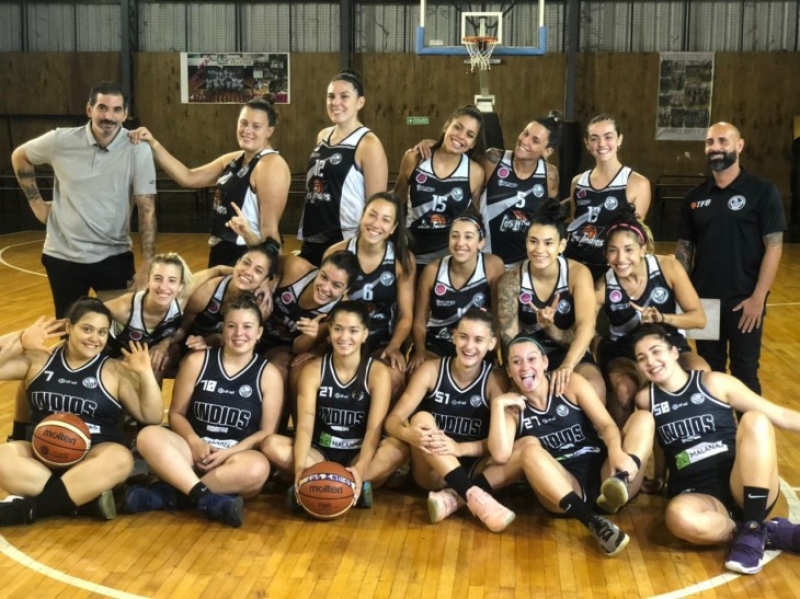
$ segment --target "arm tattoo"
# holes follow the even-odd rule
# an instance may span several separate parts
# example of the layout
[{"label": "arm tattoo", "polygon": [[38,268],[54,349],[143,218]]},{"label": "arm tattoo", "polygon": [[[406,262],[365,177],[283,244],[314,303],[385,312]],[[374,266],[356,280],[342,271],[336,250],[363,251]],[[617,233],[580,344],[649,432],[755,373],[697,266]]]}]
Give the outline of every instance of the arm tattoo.
[{"label": "arm tattoo", "polygon": [[763,239],[765,246],[769,246],[782,245],[783,241],[783,232],[776,232],[765,235]]},{"label": "arm tattoo", "polygon": [[155,254],[157,226],[156,220],[155,201],[156,195],[140,195],[135,197],[138,213],[139,228],[141,249],[141,255],[144,262],[150,262]]},{"label": "arm tattoo", "polygon": [[681,264],[687,273],[691,274],[693,265],[695,246],[691,241],[680,239],[678,239],[675,253],[675,257]]},{"label": "arm tattoo", "polygon": [[16,177],[29,202],[32,202],[38,200],[42,200],[35,178],[35,171],[32,169],[27,169],[23,168],[16,171]]},{"label": "arm tattoo", "polygon": [[498,299],[497,314],[498,324],[502,346],[505,348],[519,331],[518,310],[517,298],[520,292],[520,285],[517,276],[516,269],[503,274],[498,284]]}]

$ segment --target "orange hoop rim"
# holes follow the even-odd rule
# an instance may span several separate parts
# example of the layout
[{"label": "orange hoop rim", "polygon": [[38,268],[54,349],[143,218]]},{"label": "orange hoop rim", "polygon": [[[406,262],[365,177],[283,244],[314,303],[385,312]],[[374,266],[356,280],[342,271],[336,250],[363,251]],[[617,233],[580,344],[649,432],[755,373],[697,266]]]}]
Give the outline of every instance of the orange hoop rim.
[{"label": "orange hoop rim", "polygon": [[486,44],[495,43],[495,45],[498,41],[498,38],[490,36],[468,36],[463,38],[463,42],[469,44],[478,44],[482,43]]}]

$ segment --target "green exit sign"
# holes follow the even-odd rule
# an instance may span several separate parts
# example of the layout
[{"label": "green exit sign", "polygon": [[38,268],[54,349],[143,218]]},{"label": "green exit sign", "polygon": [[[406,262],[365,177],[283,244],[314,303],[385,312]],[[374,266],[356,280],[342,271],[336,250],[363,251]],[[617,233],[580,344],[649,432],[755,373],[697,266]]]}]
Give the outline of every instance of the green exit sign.
[{"label": "green exit sign", "polygon": [[425,116],[407,116],[407,125],[429,125],[429,117]]}]

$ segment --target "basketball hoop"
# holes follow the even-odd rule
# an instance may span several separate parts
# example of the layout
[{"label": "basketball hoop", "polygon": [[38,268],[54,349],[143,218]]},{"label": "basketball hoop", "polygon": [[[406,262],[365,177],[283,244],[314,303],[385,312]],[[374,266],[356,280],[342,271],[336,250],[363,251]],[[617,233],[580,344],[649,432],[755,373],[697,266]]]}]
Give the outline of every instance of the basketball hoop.
[{"label": "basketball hoop", "polygon": [[497,37],[485,36],[468,36],[463,38],[463,43],[466,47],[469,54],[469,59],[472,72],[476,69],[484,71],[490,70],[490,59],[493,51],[498,42]]}]

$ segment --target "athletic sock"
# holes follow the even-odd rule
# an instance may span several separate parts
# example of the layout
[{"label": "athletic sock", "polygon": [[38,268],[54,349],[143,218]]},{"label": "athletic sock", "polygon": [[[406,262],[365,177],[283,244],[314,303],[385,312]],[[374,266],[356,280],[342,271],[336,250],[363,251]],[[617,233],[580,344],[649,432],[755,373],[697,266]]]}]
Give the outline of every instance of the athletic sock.
[{"label": "athletic sock", "polygon": [[27,440],[27,431],[29,423],[14,420],[12,426],[11,439],[17,441],[23,441]]},{"label": "athletic sock", "polygon": [[761,523],[767,515],[767,503],[770,489],[758,487],[744,486],[743,515],[745,522],[753,521]]},{"label": "athletic sock", "polygon": [[208,487],[202,482],[198,482],[189,492],[188,496],[191,502],[196,505],[202,497],[211,493]]},{"label": "athletic sock", "polygon": [[561,507],[567,515],[578,520],[586,526],[593,515],[588,505],[573,491],[564,496],[559,503],[559,507]]},{"label": "athletic sock", "polygon": [[474,484],[467,474],[463,467],[459,466],[444,476],[444,479],[448,486],[457,492],[460,497],[466,501],[467,497],[466,496],[467,492]]},{"label": "athletic sock", "polygon": [[474,485],[478,487],[490,494],[494,493],[491,485],[484,475],[481,473],[471,480]]},{"label": "athletic sock", "polygon": [[37,518],[60,515],[61,516],[74,516],[76,512],[76,505],[69,495],[65,486],[60,477],[52,475],[47,481],[43,490],[39,495],[33,498],[35,503]]}]

